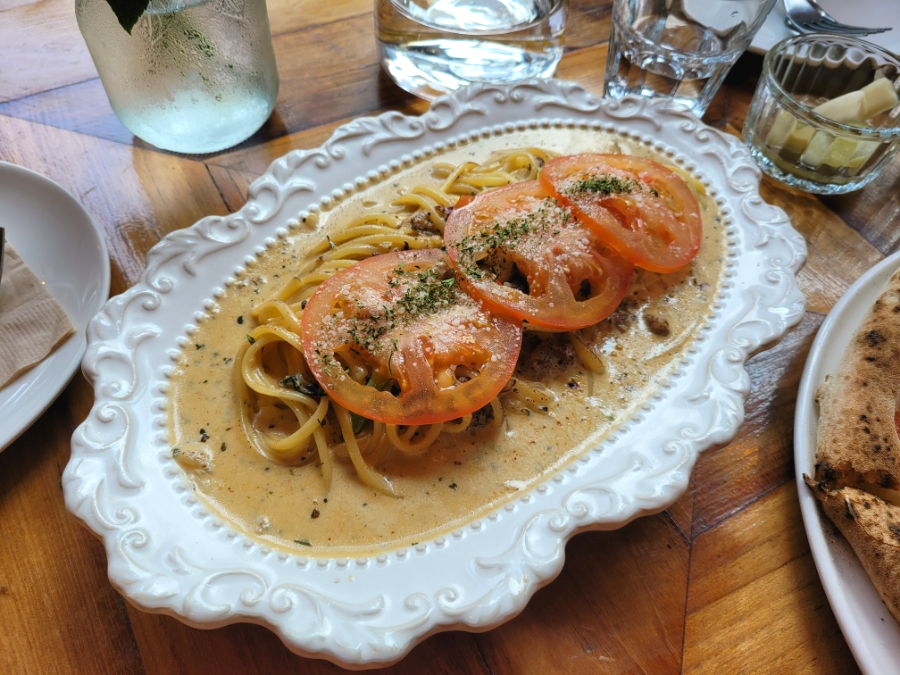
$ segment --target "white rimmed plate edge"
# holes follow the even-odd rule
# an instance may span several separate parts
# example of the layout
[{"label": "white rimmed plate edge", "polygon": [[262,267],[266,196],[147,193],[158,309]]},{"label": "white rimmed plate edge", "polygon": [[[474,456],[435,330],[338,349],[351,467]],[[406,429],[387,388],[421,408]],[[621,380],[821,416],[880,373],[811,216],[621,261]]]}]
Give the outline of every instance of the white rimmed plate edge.
[{"label": "white rimmed plate edge", "polygon": [[794,430],[795,444],[794,452],[796,475],[802,517],[815,564],[835,616],[860,668],[868,675],[879,675],[897,667],[900,662],[900,628],[888,611],[850,546],[820,508],[816,499],[803,480],[803,474],[814,476],[817,414],[815,400],[816,392],[826,375],[833,372],[850,338],[888,279],[900,266],[900,251],[884,259],[865,273],[852,284],[831,310],[821,325],[808,355],[798,391]]}]

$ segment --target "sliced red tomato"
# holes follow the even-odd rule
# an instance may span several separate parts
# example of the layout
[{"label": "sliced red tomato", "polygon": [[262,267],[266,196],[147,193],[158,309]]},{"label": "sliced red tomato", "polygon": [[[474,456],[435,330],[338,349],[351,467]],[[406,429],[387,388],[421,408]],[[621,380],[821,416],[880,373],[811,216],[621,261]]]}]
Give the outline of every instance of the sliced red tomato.
[{"label": "sliced red tomato", "polygon": [[675,271],[693,259],[700,247],[702,239],[702,222],[698,203],[686,183],[673,171],[650,159],[619,154],[584,154],[556,158],[543,167],[540,178],[545,187],[575,209],[592,230],[640,268],[663,273]]},{"label": "sliced red tomato", "polygon": [[521,322],[491,314],[461,288],[445,254],[435,248],[391,253],[366,259],[337,273],[324,282],[310,298],[302,315],[303,350],[314,377],[333,400],[363,417],[387,423],[406,425],[432,424],[456,419],[487,405],[511,378],[521,346]]},{"label": "sliced red tomato", "polygon": [[475,199],[475,195],[464,195],[460,196],[455,205],[454,208],[461,208],[469,204]]},{"label": "sliced red tomato", "polygon": [[537,181],[525,181],[482,193],[469,204],[452,212],[445,226],[445,247],[467,290],[494,310],[547,329],[572,330],[595,324],[610,314],[618,305],[627,290],[634,265],[620,256],[582,224],[570,208],[561,204]]}]

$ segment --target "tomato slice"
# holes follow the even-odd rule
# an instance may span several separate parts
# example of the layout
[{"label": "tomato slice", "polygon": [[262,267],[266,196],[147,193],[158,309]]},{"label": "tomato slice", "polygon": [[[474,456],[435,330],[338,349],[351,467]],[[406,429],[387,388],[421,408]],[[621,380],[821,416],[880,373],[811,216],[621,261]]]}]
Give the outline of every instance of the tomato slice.
[{"label": "tomato slice", "polygon": [[475,195],[461,195],[454,206],[454,208],[461,208],[469,204],[475,199]]},{"label": "tomato slice", "polygon": [[405,425],[431,424],[456,419],[487,405],[511,378],[521,346],[522,331],[520,322],[492,314],[461,288],[445,254],[436,249],[421,249],[374,256],[338,272],[324,282],[309,299],[302,316],[303,353],[315,378],[333,400],[363,417],[387,423]]},{"label": "tomato slice", "polygon": [[702,220],[696,199],[686,183],[673,171],[650,159],[619,154],[582,154],[553,159],[543,167],[540,178],[545,187],[573,208],[597,234],[638,266],[651,271],[665,273],[675,271],[693,259],[700,247],[702,238]]},{"label": "tomato slice", "polygon": [[494,310],[543,328],[572,330],[595,324],[610,314],[618,305],[627,290],[634,265],[620,256],[582,224],[569,207],[561,205],[537,180],[517,183],[483,193],[467,205],[452,212],[445,226],[445,247],[467,290]]}]

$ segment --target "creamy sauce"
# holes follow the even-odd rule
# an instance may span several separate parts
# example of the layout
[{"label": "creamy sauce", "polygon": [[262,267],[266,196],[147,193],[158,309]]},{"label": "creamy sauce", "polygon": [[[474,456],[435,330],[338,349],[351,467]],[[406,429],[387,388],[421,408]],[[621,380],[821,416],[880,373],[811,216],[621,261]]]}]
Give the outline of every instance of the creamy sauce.
[{"label": "creamy sauce", "polygon": [[[544,384],[558,399],[546,410],[508,412],[500,429],[482,428],[457,434],[442,433],[428,451],[413,458],[394,453],[377,469],[389,478],[403,498],[389,497],[361,483],[348,460],[338,461],[331,491],[326,496],[321,471],[315,464],[293,467],[278,465],[253,450],[243,435],[231,383],[234,355],[254,324],[249,311],[279,291],[306,260],[305,251],[357,214],[381,211],[413,184],[441,185],[429,172],[434,162],[484,161],[492,151],[535,145],[534,133],[540,133],[540,147],[562,154],[581,152],[621,152],[664,160],[643,145],[597,131],[549,130],[508,134],[448,151],[403,171],[322,213],[317,222],[273,247],[228,290],[192,338],[194,344],[185,349],[173,380],[169,420],[174,455],[200,499],[237,529],[259,541],[297,553],[314,556],[373,555],[432,538],[482,516],[519,495],[603,440],[662,386],[712,313],[711,307],[720,286],[726,255],[726,237],[712,200],[694,185],[703,214],[704,240],[697,258],[682,271],[665,275],[636,270],[627,298],[613,316],[582,333],[607,367],[606,376],[591,375],[576,357],[568,335],[527,332],[517,370],[518,376]],[[669,335],[652,333],[657,318],[668,322]]]}]

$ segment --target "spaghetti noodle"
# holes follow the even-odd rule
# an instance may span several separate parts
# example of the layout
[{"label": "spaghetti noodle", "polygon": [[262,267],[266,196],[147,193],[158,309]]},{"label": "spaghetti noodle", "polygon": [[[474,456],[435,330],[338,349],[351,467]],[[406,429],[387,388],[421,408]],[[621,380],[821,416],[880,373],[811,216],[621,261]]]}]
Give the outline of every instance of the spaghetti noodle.
[{"label": "spaghetti noodle", "polygon": [[[505,411],[547,411],[555,396],[540,385],[517,377],[478,414],[468,414],[454,421],[422,426],[401,426],[368,420],[347,410],[328,397],[316,382],[303,356],[301,341],[301,317],[307,301],[321,283],[337,272],[371,256],[408,249],[440,248],[446,217],[460,195],[474,195],[488,189],[536,178],[542,165],[554,156],[540,149],[530,148],[499,154],[483,165],[468,161],[457,166],[439,163],[432,168],[432,175],[443,182],[438,190],[419,184],[394,200],[388,212],[356,217],[309,251],[311,260],[275,297],[255,308],[251,314],[256,323],[234,360],[233,384],[240,403],[240,417],[245,436],[257,451],[281,464],[296,465],[319,461],[327,492],[330,488],[336,459],[349,459],[362,482],[383,492],[398,496],[389,479],[373,469],[392,452],[414,455],[424,452],[441,433],[458,434],[476,425],[501,426]],[[361,384],[374,385],[365,366],[347,362],[348,375]],[[594,372],[600,359],[581,353],[590,349],[573,337],[579,355]],[[462,381],[473,375],[460,368],[455,375]]]}]

